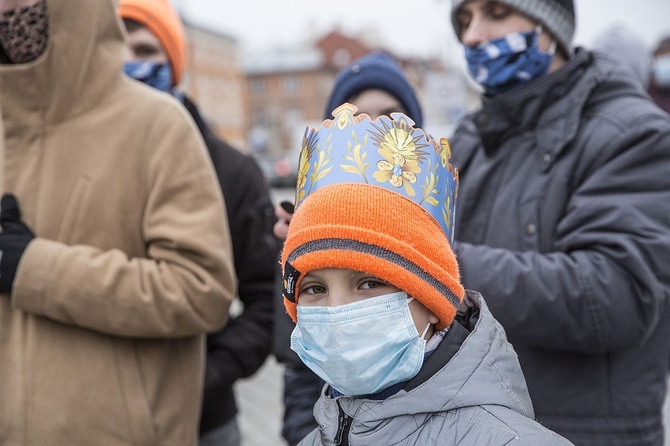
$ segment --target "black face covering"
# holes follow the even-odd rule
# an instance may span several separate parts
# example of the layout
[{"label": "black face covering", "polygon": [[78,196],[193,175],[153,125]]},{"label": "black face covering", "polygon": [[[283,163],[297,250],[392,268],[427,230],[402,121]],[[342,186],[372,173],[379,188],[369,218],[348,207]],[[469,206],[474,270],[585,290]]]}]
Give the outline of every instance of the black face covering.
[{"label": "black face covering", "polygon": [[22,8],[8,10],[0,13],[0,63],[11,64],[27,63],[36,59],[44,52],[48,41],[48,21],[46,1],[41,0],[35,4]]}]

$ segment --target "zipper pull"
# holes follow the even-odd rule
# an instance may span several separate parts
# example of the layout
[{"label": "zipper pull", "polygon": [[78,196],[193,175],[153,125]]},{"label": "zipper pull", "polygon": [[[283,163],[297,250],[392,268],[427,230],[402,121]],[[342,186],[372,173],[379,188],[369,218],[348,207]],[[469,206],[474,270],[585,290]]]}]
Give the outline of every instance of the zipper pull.
[{"label": "zipper pull", "polygon": [[346,415],[340,405],[339,399],[337,402],[338,408],[338,427],[335,439],[334,440],[334,445],[338,446],[342,445],[347,435],[348,435],[351,418]]}]

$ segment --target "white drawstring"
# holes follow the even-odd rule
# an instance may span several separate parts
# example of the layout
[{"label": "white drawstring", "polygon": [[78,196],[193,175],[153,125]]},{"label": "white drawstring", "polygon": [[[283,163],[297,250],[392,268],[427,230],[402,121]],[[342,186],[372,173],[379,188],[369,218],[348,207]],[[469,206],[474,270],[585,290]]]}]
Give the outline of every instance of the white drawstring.
[{"label": "white drawstring", "polygon": [[[547,52],[549,55],[553,56],[555,53],[557,45],[557,39],[554,38],[553,37],[549,48]],[[543,27],[541,24],[537,26],[535,30],[538,36],[538,41],[543,29]]]},{"label": "white drawstring", "polygon": [[429,321],[426,327],[421,335],[421,339],[424,339],[424,337],[428,331],[431,325],[431,324]]},{"label": "white drawstring", "polygon": [[[431,325],[431,324],[429,321],[426,327],[420,337],[422,339],[424,339],[424,337],[428,331]],[[408,297],[407,304],[408,302],[408,306],[414,299],[414,297]]]}]

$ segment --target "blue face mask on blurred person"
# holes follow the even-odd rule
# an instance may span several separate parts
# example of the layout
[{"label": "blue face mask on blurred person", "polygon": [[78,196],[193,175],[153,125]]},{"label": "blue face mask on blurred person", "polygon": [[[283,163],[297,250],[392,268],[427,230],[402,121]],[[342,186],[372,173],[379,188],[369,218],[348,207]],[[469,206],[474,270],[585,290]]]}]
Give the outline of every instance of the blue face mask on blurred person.
[{"label": "blue face mask on blurred person", "polygon": [[340,393],[349,396],[374,394],[395,384],[404,382],[416,376],[423,364],[426,342],[416,329],[409,307],[406,292],[397,292],[335,307],[320,306],[316,307],[297,306],[297,324],[291,336],[291,347],[308,367]]},{"label": "blue face mask on blurred person", "polygon": [[670,87],[670,55],[660,56],[654,63],[653,68],[653,76],[655,81],[659,86],[664,87]]},{"label": "blue face mask on blurred person", "polygon": [[173,79],[171,66],[169,62],[162,63],[158,63],[151,61],[143,61],[139,62],[127,62],[124,66],[124,72],[129,76],[161,91],[168,92],[172,89]]},{"label": "blue face mask on blurred person", "polygon": [[549,52],[542,51],[539,47],[539,37],[541,33],[541,26],[532,31],[512,33],[501,38],[485,42],[474,48],[465,47],[465,55],[470,73],[474,80],[482,86],[488,95],[495,95],[505,92],[522,85],[547,73],[555,51],[556,43],[555,40]]}]

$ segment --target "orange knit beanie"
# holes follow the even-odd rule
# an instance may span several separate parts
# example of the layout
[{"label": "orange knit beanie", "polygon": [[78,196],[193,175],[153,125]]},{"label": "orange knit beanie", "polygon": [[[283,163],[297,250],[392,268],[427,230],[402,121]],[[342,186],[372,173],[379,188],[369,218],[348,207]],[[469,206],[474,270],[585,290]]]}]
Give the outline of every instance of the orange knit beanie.
[{"label": "orange knit beanie", "polygon": [[373,121],[366,115],[354,116],[356,108],[348,103],[335,110],[335,120],[326,120],[318,130],[308,129],[303,144],[296,197],[296,208],[282,254],[284,302],[289,315],[296,321],[301,279],[310,271],[326,268],[345,268],[372,274],[407,292],[438,317],[437,330],[451,324],[464,293],[459,277],[458,265],[451,247],[457,183],[457,174],[448,162],[450,150],[445,139],[440,146],[421,130],[412,127],[413,122],[403,114],[393,114],[392,119],[384,116]]},{"label": "orange knit beanie", "polygon": [[179,84],[186,65],[186,51],[185,34],[183,25],[176,11],[168,0],[119,0],[119,14],[122,18],[134,20],[144,25],[158,37],[168,56],[171,66],[175,86]]}]

